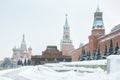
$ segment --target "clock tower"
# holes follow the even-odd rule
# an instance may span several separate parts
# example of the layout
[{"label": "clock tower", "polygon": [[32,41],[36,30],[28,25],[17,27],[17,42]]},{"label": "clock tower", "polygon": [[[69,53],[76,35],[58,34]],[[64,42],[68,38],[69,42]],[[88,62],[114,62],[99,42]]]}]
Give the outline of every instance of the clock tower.
[{"label": "clock tower", "polygon": [[105,35],[104,23],[103,22],[102,13],[99,8],[99,6],[98,6],[95,13],[94,14],[94,20],[92,29],[91,34],[89,37],[89,47],[91,54],[93,50],[97,49],[98,45],[98,38],[104,35]]},{"label": "clock tower", "polygon": [[74,48],[72,44],[72,40],[70,38],[70,28],[68,24],[67,15],[66,13],[66,18],[64,27],[63,32],[63,39],[62,39],[60,44],[61,50],[64,56],[65,55],[70,55],[71,51],[75,50],[74,49]]}]

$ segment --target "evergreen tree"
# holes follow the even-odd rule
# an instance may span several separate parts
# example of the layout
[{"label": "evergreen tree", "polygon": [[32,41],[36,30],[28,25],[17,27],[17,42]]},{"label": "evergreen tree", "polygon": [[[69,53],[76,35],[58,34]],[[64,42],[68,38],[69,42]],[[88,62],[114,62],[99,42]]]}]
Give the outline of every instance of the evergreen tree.
[{"label": "evergreen tree", "polygon": [[45,59],[45,63],[48,63],[48,59]]},{"label": "evergreen tree", "polygon": [[109,55],[106,53],[108,53],[107,49],[107,45],[105,45],[105,49],[103,59],[107,59],[105,58]]},{"label": "evergreen tree", "polygon": [[119,45],[117,41],[115,49],[115,53],[113,54],[118,54]]},{"label": "evergreen tree", "polygon": [[84,59],[85,51],[82,47],[82,52],[79,58],[81,58],[78,60],[83,61]]},{"label": "evergreen tree", "polygon": [[[82,55],[82,51],[78,58],[78,61],[81,61]],[[83,49],[82,50],[83,52]]]},{"label": "evergreen tree", "polygon": [[104,57],[105,56],[107,56],[107,45],[105,45]]},{"label": "evergreen tree", "polygon": [[86,60],[88,60],[88,51],[86,54]]},{"label": "evergreen tree", "polygon": [[83,58],[85,60],[87,60],[87,54],[84,48],[84,52],[83,55],[84,53]]},{"label": "evergreen tree", "polygon": [[93,60],[97,59],[96,58],[96,50],[93,50],[92,57]]},{"label": "evergreen tree", "polygon": [[93,60],[92,55],[89,51],[90,55],[89,53],[90,59],[91,60]]},{"label": "evergreen tree", "polygon": [[54,59],[54,63],[57,63],[57,59],[55,57]]},{"label": "evergreen tree", "polygon": [[23,63],[21,59],[20,61],[20,65],[24,66],[23,65]]},{"label": "evergreen tree", "polygon": [[22,65],[22,61],[20,60],[18,60],[17,65]]},{"label": "evergreen tree", "polygon": [[110,44],[109,51],[109,55],[112,55],[113,53],[113,49],[114,51],[113,47],[113,43],[111,38],[110,40]]},{"label": "evergreen tree", "polygon": [[[79,55],[78,60],[79,62],[81,59],[81,55]],[[63,62],[64,62],[64,61],[63,60]]]},{"label": "evergreen tree", "polygon": [[20,60],[18,60],[17,63],[17,65],[20,65]]},{"label": "evergreen tree", "polygon": [[118,55],[120,55],[120,49],[119,47],[117,54]]},{"label": "evergreen tree", "polygon": [[31,65],[31,61],[32,60],[28,59],[27,64],[30,65]]},{"label": "evergreen tree", "polygon": [[91,51],[87,52],[87,60],[91,60],[90,57],[90,52]]},{"label": "evergreen tree", "polygon": [[100,60],[101,58],[100,47],[100,45],[99,45],[97,53],[96,60]]},{"label": "evergreen tree", "polygon": [[24,65],[27,65],[27,62],[25,58],[24,63]]},{"label": "evergreen tree", "polygon": [[66,59],[63,59],[63,62],[66,62]]}]

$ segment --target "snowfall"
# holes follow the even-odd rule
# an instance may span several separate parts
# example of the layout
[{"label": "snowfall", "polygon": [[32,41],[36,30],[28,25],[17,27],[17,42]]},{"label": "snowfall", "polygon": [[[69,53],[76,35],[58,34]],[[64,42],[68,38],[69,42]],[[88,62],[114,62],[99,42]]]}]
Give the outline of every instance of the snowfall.
[{"label": "snowfall", "polygon": [[74,62],[67,62],[55,63],[51,63],[43,65],[31,66],[27,66],[14,69],[2,70],[0,72],[0,80],[120,80],[120,75],[119,77],[120,72],[118,69],[118,72],[114,73],[107,74],[107,71],[99,67],[95,68],[91,68],[76,66],[74,65],[105,65],[107,64],[107,60],[98,60],[96,61],[90,61]]}]

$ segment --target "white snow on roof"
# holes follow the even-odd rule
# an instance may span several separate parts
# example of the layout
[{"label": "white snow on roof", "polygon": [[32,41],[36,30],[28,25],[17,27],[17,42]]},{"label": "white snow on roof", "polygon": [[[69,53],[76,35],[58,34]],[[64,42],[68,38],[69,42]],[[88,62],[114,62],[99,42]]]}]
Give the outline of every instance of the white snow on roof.
[{"label": "white snow on roof", "polygon": [[105,38],[100,41],[101,42],[103,42],[111,39],[115,37],[120,36],[120,33],[118,33],[114,35],[110,35],[110,36]]},{"label": "white snow on roof", "polygon": [[119,30],[120,30],[120,24],[111,29],[111,33],[112,32]]}]

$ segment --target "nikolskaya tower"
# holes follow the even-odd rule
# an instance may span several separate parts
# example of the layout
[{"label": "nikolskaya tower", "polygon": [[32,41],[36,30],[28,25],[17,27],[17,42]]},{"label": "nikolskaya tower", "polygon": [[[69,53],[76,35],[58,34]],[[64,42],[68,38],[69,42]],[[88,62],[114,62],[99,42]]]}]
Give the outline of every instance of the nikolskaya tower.
[{"label": "nikolskaya tower", "polygon": [[70,26],[68,24],[67,15],[66,13],[66,18],[65,23],[63,29],[63,39],[62,39],[60,44],[61,50],[63,53],[63,55],[71,55],[71,53],[74,49],[74,46],[72,44],[72,40],[70,38]]}]

